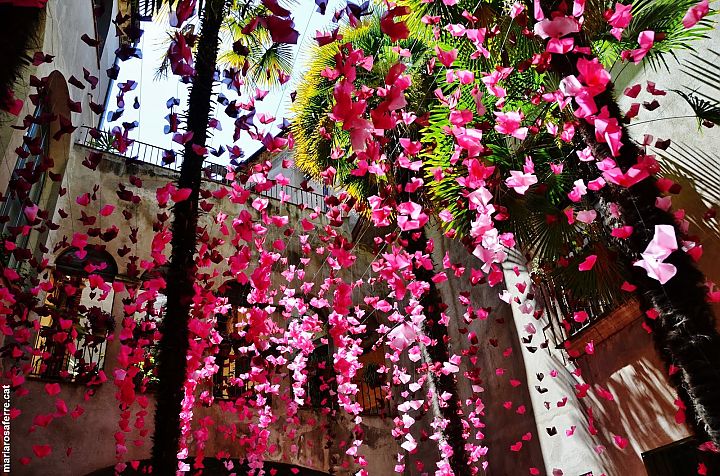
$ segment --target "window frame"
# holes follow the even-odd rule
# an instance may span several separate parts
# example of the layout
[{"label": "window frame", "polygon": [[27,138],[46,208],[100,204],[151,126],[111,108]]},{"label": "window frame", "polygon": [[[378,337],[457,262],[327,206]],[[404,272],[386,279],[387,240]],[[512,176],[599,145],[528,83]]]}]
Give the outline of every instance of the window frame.
[{"label": "window frame", "polygon": [[[84,307],[83,298],[89,274],[82,269],[89,263],[107,262],[106,268],[95,273],[110,281],[114,280],[117,273],[117,266],[111,255],[105,251],[95,251],[82,258],[76,258],[77,248],[69,248],[59,255],[52,271],[53,288],[46,295],[44,308],[47,312],[39,317],[40,328],[36,335],[33,347],[32,368],[29,377],[45,381],[87,384],[95,379],[104,368],[106,359],[108,338],[113,331],[115,324],[112,309],[114,302],[114,291],[111,289],[105,299],[109,299],[107,312],[99,306]],[[73,286],[75,290],[71,297],[67,295],[67,285]],[[56,337],[65,335],[63,342],[55,342]],[[74,260],[62,258],[71,255],[75,255]],[[75,266],[68,263],[81,263]],[[89,294],[100,292],[96,290]]]}]

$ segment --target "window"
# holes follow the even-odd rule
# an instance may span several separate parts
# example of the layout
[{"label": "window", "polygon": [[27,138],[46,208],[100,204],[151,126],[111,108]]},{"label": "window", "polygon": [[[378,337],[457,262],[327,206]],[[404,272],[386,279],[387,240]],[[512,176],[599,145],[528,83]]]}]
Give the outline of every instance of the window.
[{"label": "window", "polygon": [[[536,287],[536,297],[540,298],[544,304],[544,308],[549,322],[545,330],[550,332],[553,342],[559,348],[565,340],[572,338],[622,305],[627,301],[620,296],[595,296],[590,299],[579,299],[573,296],[572,292],[550,273],[538,272],[531,275]],[[579,322],[574,319],[574,313],[584,311],[588,316],[583,322]]]},{"label": "window", "polygon": [[720,474],[720,455],[705,451],[698,450],[698,442],[692,438],[688,438],[642,453],[642,458],[649,476],[669,476],[692,475],[698,474],[699,464],[705,464],[707,475]]},{"label": "window", "polygon": [[[159,330],[160,323],[164,315],[167,304],[167,296],[159,290],[154,297],[143,302],[135,314],[136,325],[133,331],[133,337],[138,348],[144,349],[144,359],[136,365],[140,371],[134,377],[136,391],[143,393],[155,391],[159,383],[156,373],[156,362],[158,351]],[[149,289],[158,284],[149,282],[159,279],[164,279],[167,274],[167,267],[163,266],[146,273],[143,277],[143,284],[140,296],[146,293],[150,293]],[[137,300],[128,298],[128,305]]]},{"label": "window", "polygon": [[368,415],[386,415],[388,411],[388,402],[385,398],[386,393],[383,388],[386,383],[385,374],[378,373],[378,369],[385,364],[385,354],[382,345],[375,349],[366,350],[364,354],[359,357],[359,361],[363,364],[363,368],[358,373],[353,380],[358,387],[358,392],[356,396],[357,401],[361,404],[364,413]]},{"label": "window", "polygon": [[[3,224],[0,228],[2,237],[18,235],[16,244],[18,248],[26,248],[29,240],[29,234],[19,234],[20,228],[29,223],[23,209],[37,204],[40,198],[46,177],[43,161],[48,154],[49,148],[49,123],[43,115],[43,109],[40,105],[35,112],[32,123],[23,139],[23,146],[20,152],[7,189],[6,199],[0,207],[0,218]],[[9,256],[4,256],[3,264],[14,267],[19,263]]]},{"label": "window", "polygon": [[100,275],[108,285],[118,272],[114,259],[106,252],[98,249],[86,249],[85,254],[72,247],[56,258],[56,267],[51,277],[53,287],[46,297],[40,318],[40,329],[36,338],[33,354],[31,376],[47,380],[64,381],[83,383],[91,382],[103,368],[108,334],[115,328],[112,315],[113,292],[111,286],[104,290],[90,284],[91,274]]},{"label": "window", "polygon": [[223,285],[220,290],[220,294],[228,299],[230,307],[227,313],[217,315],[217,329],[223,338],[214,362],[219,368],[213,379],[213,394],[216,399],[234,399],[247,395],[255,383],[250,379],[251,363],[252,356],[247,354],[247,343],[240,333],[247,324],[247,314],[249,306],[247,299],[250,290],[249,286],[234,282],[230,282]]},{"label": "window", "polygon": [[[333,357],[329,344],[325,343],[325,339],[322,338],[308,358],[307,367],[307,380],[305,385],[306,399],[306,405],[313,409],[330,408],[337,408],[338,404],[336,393],[337,385],[336,376],[333,364]],[[362,408],[363,414],[367,415],[386,416],[390,410],[386,397],[386,390],[382,387],[387,383],[384,374],[378,373],[378,369],[385,364],[384,351],[380,348],[367,351],[359,357],[359,361],[363,364],[363,368],[355,375],[352,382],[358,389],[355,398]]]},{"label": "window", "polygon": [[305,386],[306,405],[314,409],[327,408],[337,408],[336,385],[336,379],[334,370],[332,353],[328,344],[319,343],[308,357],[306,366],[307,370],[307,378]]}]

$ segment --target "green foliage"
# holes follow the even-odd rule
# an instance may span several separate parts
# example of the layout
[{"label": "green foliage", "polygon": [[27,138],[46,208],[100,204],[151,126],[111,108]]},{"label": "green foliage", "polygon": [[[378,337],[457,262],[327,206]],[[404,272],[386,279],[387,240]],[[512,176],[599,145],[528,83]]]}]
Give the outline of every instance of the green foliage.
[{"label": "green foliage", "polygon": [[698,127],[705,121],[715,124],[720,124],[720,101],[710,99],[706,99],[697,94],[689,93],[679,90],[672,90],[679,95],[689,104],[698,120]]},{"label": "green foliage", "polygon": [[[265,89],[272,89],[278,87],[280,74],[290,74],[293,64],[293,45],[273,42],[269,30],[259,24],[251,33],[243,33],[243,29],[258,16],[268,13],[267,8],[260,4],[254,5],[250,1],[241,6],[235,5],[230,11],[223,25],[223,39],[222,48],[218,60],[219,66],[241,69],[247,64],[246,83],[246,90],[251,91],[257,87]],[[296,2],[284,2],[289,5]]]},{"label": "green foliage", "polygon": [[[537,91],[556,92],[560,78],[554,73],[529,65],[546,48],[543,42],[508,16],[509,2],[460,0],[452,9],[438,1],[406,0],[397,4],[410,7],[412,13],[405,19],[411,30],[410,40],[399,43],[401,47],[421,50],[422,56],[415,52],[408,70],[413,76],[413,87],[405,93],[411,103],[408,109],[427,116],[423,128],[389,131],[382,149],[392,164],[400,135],[421,141],[425,194],[420,200],[437,213],[447,210],[453,219],[442,226],[459,238],[469,235],[475,214],[470,208],[467,189],[457,179],[468,175],[464,152],[457,151],[452,131],[458,130],[449,120],[451,108],[437,98],[435,91],[458,100],[454,110],[471,110],[474,116],[466,127],[482,130],[485,151],[479,155],[483,163],[496,168],[488,184],[500,220],[495,224],[501,232],[513,232],[520,249],[537,265],[542,264],[553,279],[574,294],[612,300],[626,271],[615,257],[614,247],[607,230],[599,224],[569,223],[564,211],[570,207],[581,211],[583,204],[573,204],[568,197],[575,181],[588,175],[588,170],[574,154],[587,146],[578,135],[566,142],[541,131],[549,126],[561,128],[575,119],[571,112],[536,97]],[[355,163],[347,134],[327,117],[334,104],[332,93],[334,83],[321,76],[323,70],[334,67],[339,44],[313,49],[311,65],[298,91],[293,124],[298,166],[316,178],[330,165],[338,170],[334,185],[348,189],[357,198],[366,199],[379,185],[350,175]],[[632,21],[619,42],[612,36],[604,12],[615,5],[610,0],[587,0],[583,34],[607,68],[620,59],[621,52],[638,48],[638,34],[649,29],[656,32],[655,45],[643,61],[655,68],[667,66],[665,57],[680,49],[691,49],[693,40],[705,37],[713,22],[707,18],[689,30],[682,25],[682,17],[698,0],[634,0]],[[379,87],[389,66],[402,59],[396,56],[374,17],[355,30],[343,29],[344,40],[376,59],[371,72],[359,72],[358,84]],[[499,67],[514,68],[501,85],[508,92],[500,108],[504,111],[520,111],[524,117],[523,126],[539,128],[522,143],[494,131],[498,98],[490,95],[480,78]],[[487,57],[478,54],[475,46],[466,36],[454,37],[448,29],[429,26],[422,21],[423,16],[440,16],[439,25],[468,23],[461,13],[465,10],[478,18],[475,28],[495,27],[497,34],[486,37]],[[466,85],[446,81],[446,69],[437,63],[431,75],[424,63],[435,56],[435,47],[459,52],[451,69],[472,71],[476,80]],[[532,159],[539,183],[521,195],[504,184],[511,171],[522,170],[527,158]],[[717,117],[717,104],[693,96],[691,104],[699,117],[710,121]],[[577,265],[592,253],[599,257],[592,271],[580,272]],[[555,174],[549,165],[564,165],[563,173]],[[343,151],[337,160],[329,158],[333,150]],[[473,90],[484,94],[477,105]],[[318,131],[324,127],[331,139],[324,138]],[[525,2],[531,12],[533,3]]]},{"label": "green foliage", "polygon": [[98,130],[98,137],[96,138],[91,137],[88,144],[92,148],[105,152],[117,153],[117,149],[115,146],[115,139],[113,135],[106,131]]},{"label": "green foliage", "polygon": [[[711,15],[715,14],[714,10],[705,18],[692,28],[686,29],[682,23],[682,19],[689,8],[697,4],[700,0],[634,0],[632,4],[632,19],[629,26],[623,33],[620,42],[610,35],[610,26],[605,22],[603,26],[591,32],[590,40],[602,63],[607,67],[612,66],[619,58],[622,51],[631,50],[638,48],[638,37],[641,32],[650,30],[655,32],[655,43],[643,61],[656,70],[662,68],[669,70],[666,58],[668,54],[676,59],[675,52],[679,50],[692,50],[692,43],[699,39],[708,38],[707,33],[715,28]],[[610,8],[613,2],[607,2],[605,7]]]},{"label": "green foliage", "polygon": [[[221,48],[217,63],[219,67],[241,69],[247,64],[245,75],[245,91],[252,91],[256,88],[273,89],[280,85],[280,75],[290,74],[293,66],[293,45],[273,42],[269,30],[261,25],[257,25],[250,33],[243,33],[243,28],[256,18],[269,12],[265,6],[254,1],[242,2],[236,0],[228,1],[228,12],[221,29]],[[170,66],[168,55],[164,53],[160,64],[154,75],[156,80],[167,77]],[[195,23],[191,22],[184,25],[179,31],[183,34],[194,34],[196,27]],[[161,48],[166,52],[174,38],[175,32],[169,32]],[[296,4],[296,0],[287,0],[283,3],[287,8]],[[159,2],[158,9],[167,15],[167,4],[161,7]],[[197,55],[197,49],[193,47],[193,53]],[[197,11],[202,11],[201,5]]]},{"label": "green foliage", "polygon": [[[350,44],[355,49],[361,49],[365,55],[374,57],[373,67],[368,71],[362,68],[357,69],[356,84],[373,88],[384,87],[386,74],[395,63],[404,62],[408,68],[404,74],[411,76],[414,87],[405,95],[410,104],[409,109],[420,112],[427,100],[427,92],[431,90],[423,70],[430,51],[427,44],[418,37],[399,42],[399,46],[412,52],[412,61],[403,58],[394,49],[394,45],[380,29],[379,15],[373,15],[357,28],[345,27],[340,30],[343,40],[323,46],[314,46],[309,54],[311,60],[305,75],[297,90],[297,96],[292,108],[293,118],[291,128],[295,141],[295,165],[315,179],[321,179],[320,174],[330,166],[336,169],[333,185],[347,190],[362,203],[377,190],[379,185],[371,174],[359,177],[350,173],[356,166],[356,157],[351,147],[349,134],[328,117],[334,105],[333,89],[335,83],[322,76],[322,71],[335,68],[335,57],[340,51],[341,45]],[[389,137],[383,150],[391,162],[400,149],[396,137]],[[368,100],[368,111],[376,106],[380,99],[375,98]],[[394,180],[392,174],[385,179]],[[409,131],[405,130],[403,135],[408,136]]]}]

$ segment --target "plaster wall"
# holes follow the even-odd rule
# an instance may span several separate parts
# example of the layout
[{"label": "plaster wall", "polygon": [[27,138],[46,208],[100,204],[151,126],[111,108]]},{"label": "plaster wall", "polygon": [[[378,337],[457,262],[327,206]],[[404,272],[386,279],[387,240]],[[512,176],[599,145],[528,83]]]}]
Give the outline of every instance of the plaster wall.
[{"label": "plaster wall", "polygon": [[[720,101],[720,92],[717,88],[720,78],[720,27],[707,33],[708,38],[692,43],[693,50],[677,50],[675,59],[667,57],[668,69],[662,68],[656,70],[647,65],[638,67],[631,64],[621,70],[613,71],[616,78],[616,95],[623,110],[627,110],[633,102],[645,103],[657,99],[662,106],[651,112],[642,107],[640,115],[631,121],[628,129],[634,139],[641,142],[646,135],[652,136],[651,144],[655,145],[657,140],[672,140],[667,151],[651,146],[648,151],[656,155],[662,166],[662,175],[675,181],[683,187],[679,195],[672,195],[673,210],[685,210],[687,219],[690,224],[689,234],[698,238],[703,246],[703,256],[699,263],[699,267],[709,280],[718,283],[720,278],[720,223],[719,218],[705,218],[704,214],[712,209],[720,210],[720,176],[717,171],[720,157],[720,124],[710,128],[699,125],[690,106],[675,90],[704,94],[716,101]],[[625,88],[640,83],[644,90],[636,100],[621,94]],[[654,96],[646,91],[647,80],[656,83],[657,88],[668,92],[663,96]],[[720,305],[716,304],[714,308],[716,315],[720,315]],[[711,2],[711,8],[718,9],[719,2]],[[698,66],[707,69],[704,73]]]},{"label": "plaster wall", "polygon": [[[31,475],[48,469],[59,475],[80,475],[115,464],[115,441],[121,413],[117,403],[112,377],[120,346],[117,338],[123,314],[122,299],[128,295],[123,291],[111,297],[116,324],[115,333],[107,347],[105,370],[109,380],[100,386],[93,398],[85,398],[86,388],[81,385],[62,383],[60,395],[48,396],[44,389],[45,381],[28,380],[25,385],[29,393],[14,399],[14,404],[23,413],[13,421],[13,434],[18,436],[13,442],[13,474]],[[53,250],[55,244],[72,239],[73,233],[87,230],[78,220],[82,211],[99,219],[93,226],[105,229],[114,225],[122,230],[117,238],[107,243],[107,251],[117,260],[120,280],[132,280],[137,278],[128,275],[129,256],[139,256],[137,262],[152,260],[149,252],[154,234],[152,225],[161,210],[156,206],[155,190],[175,178],[173,172],[146,164],[129,164],[122,158],[108,153],[94,172],[81,163],[90,150],[83,146],[73,145],[61,186],[68,191],[58,199],[55,221],[60,228],[49,232],[46,243],[51,252],[46,255],[52,268],[57,252]],[[267,461],[280,461],[322,471],[333,469],[339,474],[352,474],[356,469],[341,442],[352,441],[351,432],[356,424],[348,417],[330,418],[320,411],[300,410],[300,424],[288,425],[284,418],[286,404],[279,398],[273,400],[274,413],[281,416],[272,426],[271,450],[267,455]],[[361,427],[365,442],[361,451],[368,462],[370,474],[391,474],[397,446],[390,434],[391,421],[387,417],[364,416]],[[132,411],[131,424],[139,418],[145,421],[145,432],[133,427],[124,436],[128,451],[123,461],[149,458],[154,405],[154,396],[148,393],[144,408],[136,404]],[[240,422],[231,413],[223,412],[218,403],[195,410],[196,419],[211,417],[217,422],[209,436],[205,454],[213,456],[219,451],[226,451],[233,457],[242,457],[244,451],[238,441],[227,440],[219,426]],[[29,433],[37,413],[52,413],[57,398],[64,399],[71,411],[79,404],[86,411],[77,419],[66,416],[53,420],[47,428],[37,427]],[[212,236],[219,233],[212,217],[220,211],[236,217],[243,208],[258,214],[247,205],[234,205],[228,200],[212,200],[215,209],[201,217],[201,224],[207,225]],[[297,207],[270,199],[271,214],[286,214],[294,225],[308,215]],[[329,272],[322,256],[312,252],[310,262],[305,268],[308,276],[315,276],[318,286]],[[371,262],[372,255],[359,251],[356,266],[341,274],[347,282],[358,279]],[[19,458],[32,455],[32,445],[51,444],[53,453],[41,460],[34,457],[29,465],[19,464]],[[299,238],[295,235],[287,239],[281,235],[282,229],[270,227],[268,242],[283,238],[299,256]],[[118,183],[123,183],[142,199],[137,205],[118,199]],[[84,208],[76,203],[76,196],[92,192],[96,186],[97,199]],[[115,205],[115,214],[103,218],[97,211],[105,205]],[[285,369],[278,378],[283,388],[288,388],[290,380]],[[272,273],[273,287],[288,283],[277,273]],[[138,228],[137,243],[130,242],[128,226]],[[129,186],[130,174],[142,180],[142,187]],[[327,219],[321,215],[311,220],[318,228],[327,223]],[[310,231],[312,246],[322,245],[316,233]],[[126,222],[120,214],[123,209],[133,214],[132,219]],[[222,185],[205,181],[204,187],[212,191]],[[118,252],[124,245],[132,249],[128,255],[121,257]],[[221,248],[223,256],[231,255],[230,244]],[[226,265],[222,263],[211,268],[224,273]],[[60,208],[69,214],[65,220],[59,216]],[[217,279],[218,285],[231,277]],[[90,244],[102,242],[91,237]]]},{"label": "plaster wall", "polygon": [[[572,372],[574,369],[566,363],[560,351],[540,348],[547,338],[541,330],[546,325],[545,318],[535,319],[533,311],[539,306],[532,297],[525,293],[519,294],[517,285],[527,284],[530,293],[530,275],[523,265],[524,259],[518,254],[513,254],[504,265],[505,287],[517,300],[511,300],[512,320],[518,337],[530,339],[519,354],[525,362],[525,382],[529,389],[536,432],[542,451],[545,474],[552,474],[554,469],[561,469],[566,474],[583,474],[590,471],[598,475],[602,473],[603,463],[600,457],[593,449],[596,445],[588,430],[588,422],[584,407],[584,402],[575,397],[575,385],[581,382]],[[566,431],[574,429],[571,437],[566,437]],[[568,402],[562,404],[566,397]]]},{"label": "plaster wall", "polygon": [[[506,287],[519,302],[511,301],[518,336],[533,338],[522,352],[534,415],[547,474],[557,467],[568,474],[646,474],[641,457],[642,453],[682,439],[689,435],[687,426],[675,422],[675,392],[666,379],[667,371],[658,356],[651,337],[641,326],[642,316],[638,315],[601,342],[595,342],[594,355],[583,354],[572,364],[562,350],[552,349],[552,339],[540,331],[547,326],[546,313],[537,320],[531,312],[543,309],[544,304],[533,300],[529,294],[518,292],[516,284],[531,282],[522,257],[516,256],[505,264]],[[655,153],[663,168],[662,174],[683,186],[681,194],[673,196],[673,209],[685,209],[690,234],[699,238],[705,251],[698,267],[714,282],[720,280],[720,270],[716,265],[720,257],[720,235],[717,219],[702,216],[720,203],[716,152],[720,144],[720,128],[699,127],[691,108],[673,89],[702,92],[718,99],[716,85],[691,70],[691,63],[708,62],[718,65],[720,49],[720,29],[708,32],[708,38],[693,44],[694,50],[677,51],[677,60],[667,57],[670,70],[621,64],[613,71],[617,98],[624,111],[634,102],[649,102],[656,98],[662,106],[653,112],[641,107],[641,115],[631,121],[628,130],[636,141],[642,142],[646,134],[651,135],[650,144],[654,145],[657,139],[671,139],[672,143],[667,151],[649,146],[648,153]],[[592,388],[585,398],[577,398],[577,385],[586,382],[601,386],[612,394],[613,402],[601,397]],[[640,83],[644,90],[636,100],[622,95],[624,88]],[[648,81],[656,83],[658,89],[668,91],[666,96],[653,96],[645,89]],[[613,435],[621,435],[629,440],[628,448],[621,450],[613,444]],[[588,413],[591,408],[598,434],[590,435]],[[548,350],[527,351],[529,346],[536,347],[546,339],[551,343]],[[532,310],[528,315],[520,310],[524,303]],[[534,390],[535,385],[548,390],[542,394]],[[554,427],[558,433],[552,437],[547,430]],[[536,328],[535,334],[528,332],[530,323]],[[568,401],[563,407],[557,406],[565,397]],[[565,433],[575,426],[572,437]],[[519,265],[520,276],[512,270]]]},{"label": "plaster wall", "polygon": [[[458,242],[447,238],[432,227],[431,235],[435,244],[433,256],[436,266],[442,263],[446,253],[452,263],[466,268],[464,277],[458,277],[450,270],[445,270],[449,279],[438,285],[444,304],[449,306],[446,312],[451,316],[448,328],[450,340],[450,353],[459,355],[468,354],[463,359],[458,377],[458,392],[468,412],[468,402],[481,398],[485,408],[482,420],[486,427],[481,432],[484,438],[478,442],[488,448],[486,459],[488,463],[486,474],[492,475],[528,474],[529,467],[541,467],[543,458],[535,426],[531,417],[533,404],[525,377],[527,364],[517,356],[523,351],[514,325],[511,307],[498,298],[499,287],[492,288],[487,284],[471,285],[468,278],[471,268],[480,269],[483,263],[470,253]],[[468,296],[474,308],[489,308],[490,314],[486,320],[474,319],[468,323],[464,316],[467,310],[458,299],[464,294]],[[473,392],[473,382],[469,377],[476,373],[481,379],[480,386],[483,392]],[[522,441],[522,447],[517,454],[511,451],[510,446]],[[477,344],[473,346],[469,338],[471,333],[476,334]],[[516,379],[523,382],[516,388],[509,382]],[[530,441],[524,441],[522,437],[528,433],[532,435]],[[504,407],[505,402],[511,402],[511,408]]]},{"label": "plaster wall", "polygon": [[[115,50],[119,44],[118,39],[115,35],[115,27],[111,25],[105,46],[102,53],[98,59],[97,49],[82,42],[80,38],[85,32],[92,38],[96,37],[92,0],[50,0],[46,6],[39,30],[37,47],[28,52],[31,57],[37,50],[55,57],[52,63],[44,63],[37,67],[29,66],[25,69],[15,88],[15,97],[24,100],[23,108],[17,117],[4,112],[0,112],[0,186],[0,190],[4,193],[17,160],[15,149],[21,145],[24,132],[12,129],[10,125],[22,125],[23,118],[34,113],[35,107],[27,96],[32,92],[28,86],[30,74],[42,79],[56,70],[67,80],[73,75],[85,84],[85,89],[79,89],[69,84],[71,100],[82,102],[82,113],[73,113],[68,117],[75,126],[98,124],[100,117],[92,112],[89,106],[90,99],[99,104],[104,104],[110,82],[105,70],[114,64],[115,58]],[[93,91],[83,79],[83,67],[100,79],[97,86]],[[118,2],[113,2],[113,20],[118,10]],[[62,169],[54,171],[62,173]]]}]

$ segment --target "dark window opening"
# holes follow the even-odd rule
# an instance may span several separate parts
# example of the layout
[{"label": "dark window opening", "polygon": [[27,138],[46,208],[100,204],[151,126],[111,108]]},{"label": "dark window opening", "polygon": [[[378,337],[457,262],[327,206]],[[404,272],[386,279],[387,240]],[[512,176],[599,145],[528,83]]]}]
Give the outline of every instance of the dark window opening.
[{"label": "dark window opening", "polygon": [[[535,273],[532,278],[535,285],[535,294],[544,304],[544,311],[547,315],[549,323],[548,327],[554,344],[559,348],[563,342],[577,335],[627,302],[626,298],[622,296],[614,296],[610,297],[596,296],[580,299],[574,296],[570,290],[548,273]],[[574,318],[576,312],[584,311],[588,316],[581,323]]]},{"label": "dark window opening", "polygon": [[698,450],[698,442],[693,438],[687,438],[641,454],[648,476],[697,476],[700,465],[704,465],[706,469],[706,474],[711,475],[720,474],[720,455],[707,451]]},{"label": "dark window opening", "polygon": [[[158,389],[159,383],[156,372],[159,340],[159,328],[167,307],[167,297],[160,289],[155,296],[142,304],[135,314],[136,324],[133,330],[133,337],[138,348],[144,349],[144,359],[136,365],[139,370],[134,377],[136,391],[143,393],[153,392]],[[151,286],[147,282],[160,278],[166,279],[167,273],[167,266],[165,265],[150,271],[143,276],[144,281],[143,288],[148,290]],[[133,303],[132,298],[127,303]]]},{"label": "dark window opening", "polygon": [[356,399],[363,409],[363,413],[367,415],[373,415],[386,416],[389,412],[389,401],[386,397],[387,393],[386,388],[386,374],[377,372],[385,363],[385,353],[382,345],[375,348],[368,349],[359,357],[359,361],[363,364],[363,368],[357,373],[353,380],[358,388]]},{"label": "dark window opening", "polygon": [[307,370],[307,378],[305,386],[305,392],[306,404],[313,409],[328,408],[336,409],[338,404],[336,394],[337,385],[335,372],[333,366],[333,359],[329,344],[319,344],[308,357],[306,366]]},{"label": "dark window opening", "polygon": [[232,281],[223,285],[219,290],[220,295],[228,299],[229,309],[226,314],[220,314],[216,316],[217,330],[223,339],[219,346],[218,352],[215,357],[215,362],[218,367],[218,371],[213,377],[213,396],[218,399],[227,399],[234,400],[240,397],[248,397],[256,383],[250,374],[253,366],[260,367],[264,365],[264,359],[260,354],[249,355],[247,348],[249,344],[242,334],[248,322],[248,311],[251,306],[248,301],[251,286]]}]

